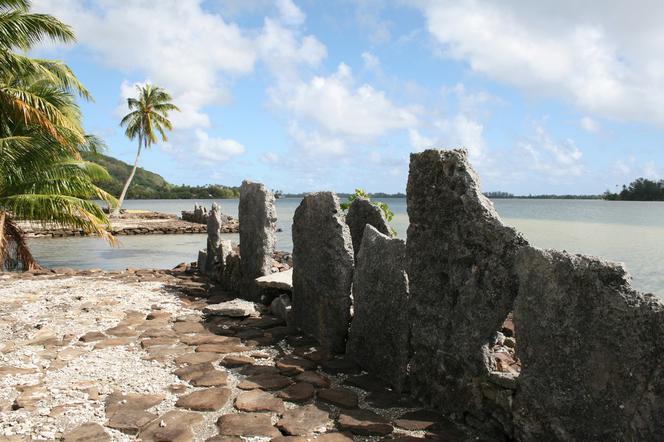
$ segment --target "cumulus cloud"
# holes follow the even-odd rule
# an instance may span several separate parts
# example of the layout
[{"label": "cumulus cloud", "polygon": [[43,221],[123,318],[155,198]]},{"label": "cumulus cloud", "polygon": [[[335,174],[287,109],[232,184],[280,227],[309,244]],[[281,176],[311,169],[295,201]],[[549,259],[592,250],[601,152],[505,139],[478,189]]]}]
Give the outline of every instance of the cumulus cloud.
[{"label": "cumulus cloud", "polygon": [[568,176],[580,176],[586,170],[582,161],[583,153],[576,145],[573,139],[554,140],[548,133],[542,125],[535,125],[535,135],[519,143],[517,150],[523,156],[520,160],[526,162],[525,166],[531,170],[543,173],[552,178]]},{"label": "cumulus cloud", "polygon": [[229,78],[252,72],[256,58],[256,52],[252,41],[236,24],[226,22],[220,15],[211,13],[203,9],[199,0],[164,0],[157,8],[151,0],[136,0],[123,2],[71,0],[53,2],[38,0],[34,4],[35,10],[51,13],[74,26],[80,44],[88,48],[101,63],[128,73],[139,71],[159,85],[170,91],[183,112],[173,116],[174,127],[181,128],[206,127],[210,125],[209,119],[202,109],[209,105],[226,103],[231,99],[227,83]]},{"label": "cumulus cloud", "polygon": [[335,73],[328,76],[315,76],[309,81],[299,83],[290,90],[284,91],[286,96],[280,99],[281,103],[297,117],[315,123],[330,133],[362,140],[370,140],[383,135],[392,130],[409,128],[417,124],[417,118],[411,110],[392,103],[383,92],[368,84],[355,85],[351,69],[342,62]]},{"label": "cumulus cloud", "polygon": [[196,155],[202,162],[211,164],[228,161],[235,156],[242,155],[245,151],[244,146],[235,140],[211,137],[205,132],[201,130],[195,130],[196,142],[194,149],[197,155]]},{"label": "cumulus cloud", "polygon": [[587,116],[585,116],[580,119],[580,124],[582,128],[588,132],[593,133],[595,133],[599,131],[600,127],[598,122],[592,118]]},{"label": "cumulus cloud", "polygon": [[439,43],[442,55],[467,62],[472,70],[533,93],[565,98],[585,111],[616,119],[642,121],[664,126],[664,75],[664,60],[659,55],[664,47],[664,28],[660,25],[664,12],[664,2],[648,2],[648,7],[632,8],[626,14],[624,1],[610,0],[597,7],[597,3],[566,0],[548,0],[535,2],[522,0],[508,0],[497,3],[486,0],[438,1],[425,0],[417,3],[426,17],[428,30]]}]

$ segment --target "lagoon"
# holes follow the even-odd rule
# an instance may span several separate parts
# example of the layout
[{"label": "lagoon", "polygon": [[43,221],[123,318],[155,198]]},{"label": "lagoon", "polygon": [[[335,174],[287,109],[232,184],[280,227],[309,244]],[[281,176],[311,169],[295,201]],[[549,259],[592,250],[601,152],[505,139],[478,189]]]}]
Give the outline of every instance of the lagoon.
[{"label": "lagoon", "polygon": [[[564,249],[570,252],[589,254],[624,263],[634,279],[634,287],[644,291],[649,291],[664,297],[664,273],[660,267],[664,261],[664,203],[591,200],[496,199],[494,204],[503,221],[519,230],[536,247]],[[33,238],[29,240],[33,253],[43,266],[52,267],[99,268],[110,270],[129,268],[170,268],[181,262],[195,261],[198,250],[205,247],[206,240],[203,234],[186,235],[148,235],[119,237],[121,244],[119,248],[110,248],[105,242],[93,237],[47,238]],[[195,201],[210,207],[214,201],[221,205],[222,212],[237,217],[238,200],[127,200],[124,207],[130,209],[144,209],[179,215],[182,210],[192,210]],[[293,214],[301,199],[297,198],[277,199],[278,227],[283,230],[277,234],[277,249],[290,251],[292,247],[290,231]],[[405,198],[383,199],[396,214],[392,223],[399,237],[405,238],[408,222]],[[228,234],[227,238],[237,241],[237,234]]]}]

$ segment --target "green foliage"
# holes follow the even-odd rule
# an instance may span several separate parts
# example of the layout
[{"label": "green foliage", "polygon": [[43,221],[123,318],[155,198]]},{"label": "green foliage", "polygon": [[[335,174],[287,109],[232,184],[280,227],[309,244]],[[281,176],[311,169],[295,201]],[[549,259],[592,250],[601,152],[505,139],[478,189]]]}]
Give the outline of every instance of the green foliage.
[{"label": "green foliage", "polygon": [[118,214],[136,171],[140,153],[142,148],[148,148],[153,144],[157,142],[159,137],[164,141],[168,140],[166,132],[172,129],[172,124],[168,118],[170,111],[179,111],[178,107],[171,103],[172,98],[163,88],[148,84],[143,86],[137,86],[138,97],[134,98],[128,98],[127,103],[130,111],[121,121],[121,126],[125,127],[125,134],[130,140],[138,139],[138,145],[136,159],[131,172],[128,176],[119,197],[119,202],[114,212]]},{"label": "green foliage", "polygon": [[[130,199],[203,199],[212,198],[216,199],[239,198],[239,188],[220,185],[190,186],[186,185],[173,185],[157,174],[138,167],[126,196]],[[110,194],[115,195],[120,193],[124,184],[131,173],[132,166],[115,158],[101,154],[89,153],[83,153],[85,159],[100,165],[107,170],[110,176],[105,180],[100,180],[96,182],[100,187]]]},{"label": "green foliage", "polygon": [[664,180],[653,181],[645,178],[638,178],[627,186],[623,185],[622,190],[618,193],[612,193],[607,190],[603,195],[603,198],[607,200],[643,201],[664,201]]},{"label": "green foliage", "polygon": [[0,267],[7,268],[30,268],[36,266],[15,220],[28,220],[74,228],[102,236],[114,243],[114,239],[108,232],[108,219],[98,206],[89,200],[93,198],[114,202],[114,198],[95,185],[93,181],[109,177],[105,169],[82,159],[81,153],[99,150],[99,140],[84,133],[80,111],[75,98],[90,99],[90,95],[66,65],[58,61],[31,58],[15,51],[28,52],[34,45],[49,39],[62,42],[73,42],[73,34],[70,28],[52,16],[30,13],[28,0],[0,0],[0,261]]},{"label": "green foliage", "polygon": [[[387,221],[391,222],[394,217],[394,214],[387,203],[375,201],[371,201],[370,195],[365,191],[359,188],[354,190],[356,192],[348,196],[347,201],[339,203],[342,211],[347,212],[350,207],[351,203],[355,200],[359,198],[365,199],[371,202],[375,206],[381,209]],[[392,236],[398,235],[395,229],[391,228],[391,232]]]}]

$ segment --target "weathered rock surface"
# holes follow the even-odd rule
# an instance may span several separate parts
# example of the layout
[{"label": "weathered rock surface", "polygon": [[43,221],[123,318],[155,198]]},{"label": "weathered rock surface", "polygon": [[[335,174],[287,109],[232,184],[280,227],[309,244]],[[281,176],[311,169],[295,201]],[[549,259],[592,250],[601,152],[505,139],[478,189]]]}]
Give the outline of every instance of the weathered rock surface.
[{"label": "weathered rock surface", "polygon": [[353,253],[350,232],[342,217],[337,196],[331,192],[311,193],[305,197],[295,212],[292,230],[293,240],[293,318],[295,326],[315,337],[322,346],[338,352],[344,352],[350,318],[351,292],[353,265]]},{"label": "weathered rock surface", "polygon": [[329,421],[329,413],[318,408],[316,405],[311,404],[305,406],[293,408],[284,413],[283,417],[276,425],[287,434],[297,436],[305,436],[314,434],[314,432],[319,431],[325,428]]},{"label": "weathered rock surface", "polygon": [[219,251],[221,244],[221,227],[222,223],[220,206],[216,203],[213,203],[207,218],[207,244],[205,270],[204,273],[211,275],[217,275],[216,268],[222,257],[219,256]]},{"label": "weathered rock surface", "polygon": [[272,425],[270,414],[264,413],[243,413],[239,414],[228,414],[220,416],[217,423],[221,435],[229,436],[252,437],[267,437],[272,438],[281,436],[281,433]]},{"label": "weathered rock surface", "polygon": [[271,411],[280,414],[284,412],[284,404],[282,400],[269,393],[258,390],[253,390],[245,392],[238,395],[235,402],[235,407],[239,410],[248,412]]},{"label": "weathered rock surface", "polygon": [[211,304],[202,311],[208,315],[225,316],[236,318],[241,318],[250,316],[255,317],[260,316],[260,313],[256,306],[253,302],[240,299],[236,299],[216,304]]},{"label": "weathered rock surface", "polygon": [[307,401],[313,397],[315,393],[315,389],[313,385],[305,382],[298,382],[279,392],[279,397],[287,401],[294,402],[303,402]]},{"label": "weathered rock surface", "polygon": [[270,311],[273,315],[287,323],[289,326],[292,322],[292,305],[291,296],[287,294],[283,294],[274,298],[270,305]]},{"label": "weathered rock surface", "polygon": [[517,329],[518,353],[523,366],[514,400],[516,436],[521,440],[664,440],[664,375],[664,304],[653,296],[638,293],[629,286],[629,278],[622,266],[588,256],[572,255],[563,252],[526,249],[519,258],[520,291],[515,304],[514,321]]},{"label": "weathered rock surface", "polygon": [[354,298],[354,315],[350,329],[346,354],[369,372],[385,380],[399,392],[402,388],[410,355],[409,341],[410,337],[408,280],[405,270],[405,244],[403,240],[392,238],[381,233],[371,225],[366,225],[354,272],[353,294]]},{"label": "weathered rock surface", "polygon": [[103,442],[110,441],[110,436],[105,431],[103,427],[96,423],[90,422],[81,425],[78,427],[64,434],[63,438],[63,442]]},{"label": "weathered rock surface", "polygon": [[231,395],[230,389],[214,387],[201,390],[195,391],[179,398],[175,405],[179,407],[190,409],[196,411],[215,411],[221,409],[228,401]]},{"label": "weathered rock surface", "polygon": [[356,410],[346,410],[342,411],[338,419],[338,424],[340,429],[352,432],[354,434],[364,436],[383,436],[391,433],[393,429],[388,420],[370,410],[362,409]]},{"label": "weathered rock surface", "polygon": [[241,259],[240,263],[243,286],[242,295],[254,300],[258,300],[259,293],[256,286],[255,279],[270,274],[276,239],[276,225],[277,217],[273,194],[263,184],[243,181],[240,190],[239,210]]},{"label": "weathered rock surface", "polygon": [[350,409],[358,407],[358,397],[356,393],[350,389],[338,387],[333,387],[333,388],[318,390],[318,399],[324,402],[343,408]]},{"label": "weathered rock surface", "polygon": [[346,222],[349,228],[352,239],[353,248],[356,260],[359,252],[365,230],[367,224],[372,226],[379,232],[390,237],[390,228],[387,220],[382,210],[365,198],[356,198],[350,205],[346,218]]},{"label": "weathered rock surface", "polygon": [[421,153],[411,154],[410,169],[407,189],[409,224],[406,247],[406,258],[411,300],[412,340],[411,378],[415,396],[431,403],[448,413],[471,413],[478,420],[501,431],[511,432],[510,410],[504,410],[485,398],[481,388],[483,378],[487,378],[490,368],[488,361],[488,340],[501,326],[512,307],[518,288],[514,262],[516,254],[528,244],[514,229],[504,226],[489,200],[481,193],[478,177],[468,162],[466,150],[428,150]]},{"label": "weathered rock surface", "polygon": [[192,427],[204,420],[203,415],[195,412],[188,412],[177,410],[171,410],[159,418],[153,421],[142,429],[138,435],[139,440],[147,442],[161,442],[165,441],[182,442],[194,440],[194,434]]},{"label": "weathered rock surface", "polygon": [[292,291],[292,281],[293,271],[294,270],[290,269],[282,272],[278,272],[256,278],[255,282],[258,287],[268,289],[275,289],[279,290]]}]

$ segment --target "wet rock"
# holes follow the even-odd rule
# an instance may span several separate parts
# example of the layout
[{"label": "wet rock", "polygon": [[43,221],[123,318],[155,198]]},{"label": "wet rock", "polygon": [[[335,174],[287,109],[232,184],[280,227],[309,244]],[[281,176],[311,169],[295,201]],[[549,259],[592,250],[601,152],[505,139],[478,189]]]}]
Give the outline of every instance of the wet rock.
[{"label": "wet rock", "polygon": [[294,402],[305,402],[314,397],[315,391],[314,387],[312,384],[304,382],[299,382],[291,385],[277,394],[283,399],[287,401]]},{"label": "wet rock", "polygon": [[192,427],[203,421],[203,415],[193,412],[188,412],[177,410],[172,410],[141,429],[138,435],[138,439],[144,442],[188,442],[194,440],[194,435]]},{"label": "wet rock", "polygon": [[410,355],[410,339],[408,278],[405,271],[405,241],[382,234],[371,225],[367,224],[356,260],[353,288],[354,304],[354,316],[350,328],[346,354],[369,372],[385,380],[397,391],[401,391],[405,378]]},{"label": "wet rock", "polygon": [[230,389],[215,387],[202,390],[195,391],[179,398],[175,405],[178,407],[190,409],[196,411],[215,411],[221,409],[228,401],[231,395]]},{"label": "wet rock", "polygon": [[272,260],[276,239],[276,227],[277,215],[274,203],[274,196],[263,184],[243,181],[240,190],[240,197],[238,210],[240,226],[240,265],[243,282],[243,288],[242,293],[253,300],[259,300],[259,293],[254,279],[271,274]]},{"label": "wet rock", "polygon": [[284,405],[282,400],[269,393],[258,390],[244,392],[239,394],[235,402],[235,407],[239,410],[248,412],[271,411],[280,414],[284,413]]},{"label": "wet rock", "polygon": [[349,389],[338,387],[334,387],[332,388],[319,390],[317,394],[318,399],[324,402],[343,408],[349,409],[358,407],[358,397],[356,393]]},{"label": "wet rock", "polygon": [[388,420],[377,414],[369,410],[363,409],[345,410],[341,412],[337,421],[340,429],[349,431],[356,435],[367,436],[383,436],[391,433],[393,429]]},{"label": "wet rock", "polygon": [[365,230],[366,225],[370,225],[376,230],[384,235],[391,236],[390,228],[386,219],[383,211],[378,207],[365,198],[356,198],[350,205],[346,218],[346,222],[349,228],[352,239],[352,244],[356,259],[359,252]]},{"label": "wet rock", "polygon": [[88,422],[64,434],[62,438],[63,442],[105,442],[111,440],[109,435],[105,431],[103,427],[97,423]]},{"label": "wet rock", "polygon": [[315,337],[322,346],[338,352],[345,352],[345,344],[350,320],[351,290],[353,266],[353,253],[350,233],[343,219],[337,196],[331,192],[320,192],[306,195],[295,212],[292,229],[293,241],[293,323],[304,332]]},{"label": "wet rock", "polygon": [[664,428],[661,418],[664,413],[664,378],[661,371],[664,364],[664,304],[654,296],[638,293],[630,287],[628,275],[621,265],[582,255],[573,255],[563,252],[526,249],[519,258],[520,287],[514,310],[514,322],[517,328],[518,352],[522,367],[513,404],[517,437],[523,440],[554,438],[560,440],[664,440]]},{"label": "wet rock", "polygon": [[410,376],[414,396],[439,408],[446,413],[472,414],[489,429],[510,433],[510,413],[483,395],[480,379],[488,379],[490,370],[488,342],[511,310],[519,286],[514,262],[518,252],[528,244],[514,229],[503,225],[492,204],[481,192],[478,178],[468,161],[466,150],[428,150],[411,155],[407,192],[409,223],[406,246],[406,263],[411,303],[412,354]]},{"label": "wet rock", "polygon": [[276,374],[259,374],[257,375],[249,376],[238,384],[238,388],[245,390],[257,389],[268,390],[276,390],[284,388],[293,383],[288,377]]},{"label": "wet rock", "polygon": [[311,404],[304,406],[296,407],[285,412],[283,416],[276,425],[288,435],[303,436],[311,435],[317,432],[323,431],[329,422],[329,413],[318,408],[316,405]]},{"label": "wet rock", "polygon": [[220,416],[217,422],[220,434],[226,436],[255,437],[267,437],[272,438],[281,436],[281,433],[272,425],[270,414],[264,413],[243,413],[239,414],[228,414]]}]

